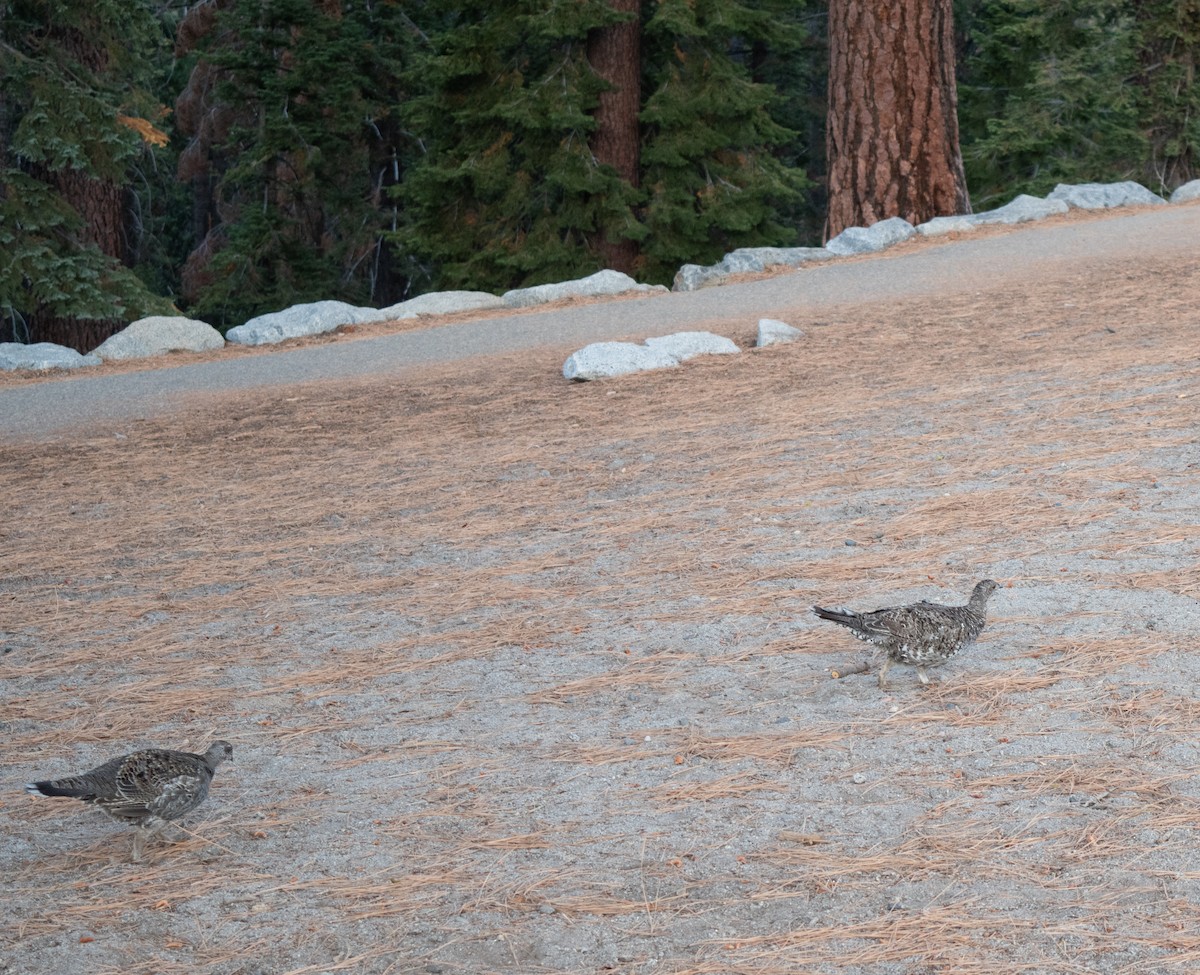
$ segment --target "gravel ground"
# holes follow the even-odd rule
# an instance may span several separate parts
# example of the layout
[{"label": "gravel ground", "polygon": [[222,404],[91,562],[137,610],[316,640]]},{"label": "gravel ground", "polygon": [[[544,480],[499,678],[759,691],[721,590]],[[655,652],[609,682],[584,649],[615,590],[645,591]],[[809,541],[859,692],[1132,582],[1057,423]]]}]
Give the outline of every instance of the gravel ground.
[{"label": "gravel ground", "polygon": [[[1197,296],[1200,258],[1131,255],[1028,268],[967,292],[827,306],[799,343],[601,384],[566,385],[557,374],[566,346],[438,365],[414,373],[214,395],[183,414],[57,433],[54,442],[1,446],[0,640],[6,789],[0,794],[0,867],[7,903],[0,955],[3,973],[507,973],[980,975],[1007,972],[1187,973],[1200,969],[1200,786],[1195,782],[1200,624]],[[133,865],[130,831],[75,803],[23,795],[23,781],[81,770],[136,746],[202,748],[215,736],[235,743],[205,805]],[[961,602],[981,577],[1000,580],[982,640],[920,687],[911,669],[893,667],[887,692],[856,670],[865,650],[843,630],[812,617],[812,603],[865,608],[922,598]],[[730,315],[724,331],[748,345],[754,321]]]}]

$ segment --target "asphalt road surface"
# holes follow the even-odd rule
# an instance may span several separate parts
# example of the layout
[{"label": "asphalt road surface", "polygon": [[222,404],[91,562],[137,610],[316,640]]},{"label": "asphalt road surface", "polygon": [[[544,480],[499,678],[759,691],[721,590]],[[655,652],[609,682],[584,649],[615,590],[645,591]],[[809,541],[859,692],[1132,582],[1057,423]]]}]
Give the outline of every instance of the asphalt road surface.
[{"label": "asphalt road surface", "polygon": [[0,388],[0,441],[53,439],[69,431],[100,432],[132,419],[156,417],[187,408],[197,394],[209,396],[330,379],[404,375],[431,364],[542,347],[576,348],[593,341],[651,336],[698,328],[718,332],[753,327],[759,317],[778,317],[800,327],[836,307],[919,296],[989,290],[1008,279],[1018,288],[1023,277],[1049,265],[1070,266],[1132,259],[1169,261],[1193,257],[1200,242],[1200,205],[1175,205],[1087,220],[1030,224],[1000,235],[961,240],[857,260],[835,261],[766,279],[690,292],[531,311],[351,341],[272,351],[220,361],[163,366],[140,371],[106,374],[103,368],[84,377],[49,376],[43,381]]}]

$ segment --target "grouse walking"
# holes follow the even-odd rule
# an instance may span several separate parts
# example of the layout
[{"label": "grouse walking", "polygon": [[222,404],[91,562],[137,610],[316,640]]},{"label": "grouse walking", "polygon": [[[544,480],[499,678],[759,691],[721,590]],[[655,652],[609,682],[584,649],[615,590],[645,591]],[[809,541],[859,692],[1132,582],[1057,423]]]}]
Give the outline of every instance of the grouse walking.
[{"label": "grouse walking", "polygon": [[818,617],[849,627],[857,639],[882,647],[887,653],[878,677],[880,688],[886,687],[886,673],[893,662],[915,665],[921,683],[928,684],[927,667],[940,665],[976,640],[986,625],[985,608],[988,599],[998,586],[994,580],[986,579],[976,585],[966,606],[949,606],[923,601],[905,606],[880,609],[864,613],[812,607]]},{"label": "grouse walking", "polygon": [[232,758],[233,749],[229,742],[219,740],[212,743],[204,754],[158,749],[145,749],[114,759],[80,775],[27,784],[26,791],[32,794],[73,797],[94,805],[116,820],[132,824],[138,828],[133,847],[133,861],[139,861],[147,840],[161,832],[171,820],[177,819],[200,805],[206,797],[216,768],[223,762]]}]

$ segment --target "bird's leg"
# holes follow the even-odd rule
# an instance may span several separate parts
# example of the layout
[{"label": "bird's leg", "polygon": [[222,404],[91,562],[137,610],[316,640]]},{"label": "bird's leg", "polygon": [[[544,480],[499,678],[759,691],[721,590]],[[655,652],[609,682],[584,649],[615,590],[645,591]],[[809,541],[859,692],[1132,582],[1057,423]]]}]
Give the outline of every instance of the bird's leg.
[{"label": "bird's leg", "polygon": [[917,666],[917,673],[920,683],[927,686],[930,684],[929,678],[924,667],[922,666]]},{"label": "bird's leg", "polygon": [[886,675],[891,665],[891,660],[890,656],[885,656],[880,670],[878,676],[878,686],[882,689],[886,689]]},{"label": "bird's leg", "polygon": [[134,840],[133,851],[133,862],[140,861],[147,842],[160,835],[169,824],[167,820],[156,818],[151,818],[137,828]]}]

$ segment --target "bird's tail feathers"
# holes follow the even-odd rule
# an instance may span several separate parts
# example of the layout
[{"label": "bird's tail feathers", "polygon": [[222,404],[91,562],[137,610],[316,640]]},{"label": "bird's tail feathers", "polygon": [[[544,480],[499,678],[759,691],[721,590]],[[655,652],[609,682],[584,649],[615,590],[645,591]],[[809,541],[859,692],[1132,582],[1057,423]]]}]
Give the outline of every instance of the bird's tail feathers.
[{"label": "bird's tail feathers", "polygon": [[78,798],[83,798],[94,794],[94,789],[88,787],[85,783],[71,779],[32,782],[25,785],[25,790],[30,794],[55,797],[60,796]]},{"label": "bird's tail feathers", "polygon": [[847,626],[853,627],[858,625],[859,621],[859,614],[847,611],[829,609],[817,606],[813,606],[813,612],[820,618]]}]

